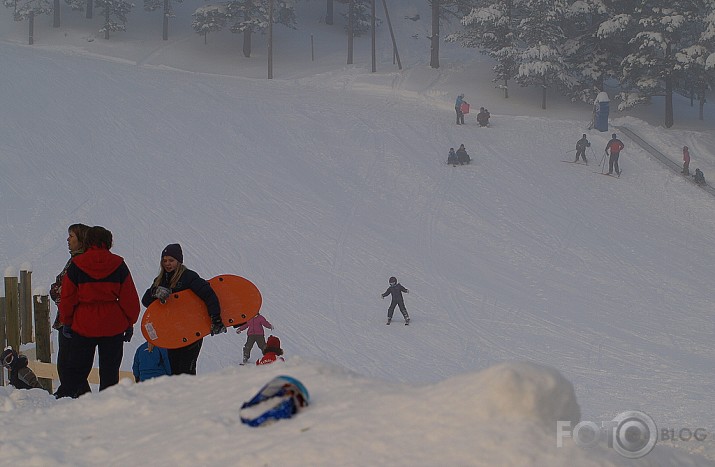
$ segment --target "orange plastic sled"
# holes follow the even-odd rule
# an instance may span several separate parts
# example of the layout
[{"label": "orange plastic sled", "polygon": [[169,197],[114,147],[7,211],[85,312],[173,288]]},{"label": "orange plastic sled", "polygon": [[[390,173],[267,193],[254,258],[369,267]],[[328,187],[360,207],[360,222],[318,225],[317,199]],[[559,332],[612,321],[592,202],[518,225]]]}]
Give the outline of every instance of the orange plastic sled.
[{"label": "orange plastic sled", "polygon": [[[157,346],[172,349],[187,346],[210,334],[211,323],[205,303],[189,289],[171,295],[164,304],[157,299],[146,309],[141,322],[141,331],[147,341]],[[241,325],[258,314],[262,303],[262,298],[259,290],[251,281],[239,276],[226,274],[207,280],[218,297],[220,305],[222,321],[226,327]]]}]

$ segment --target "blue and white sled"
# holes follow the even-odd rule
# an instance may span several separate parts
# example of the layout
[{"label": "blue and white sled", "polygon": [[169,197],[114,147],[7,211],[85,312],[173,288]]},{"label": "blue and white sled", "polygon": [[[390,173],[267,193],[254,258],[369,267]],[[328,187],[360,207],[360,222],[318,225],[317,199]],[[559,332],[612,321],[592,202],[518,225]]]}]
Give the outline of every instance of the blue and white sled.
[{"label": "blue and white sled", "polygon": [[296,379],[289,376],[278,376],[265,385],[252,399],[242,405],[240,412],[241,422],[253,427],[260,426],[268,422],[273,422],[280,419],[290,418],[309,404],[309,393],[303,384]]}]

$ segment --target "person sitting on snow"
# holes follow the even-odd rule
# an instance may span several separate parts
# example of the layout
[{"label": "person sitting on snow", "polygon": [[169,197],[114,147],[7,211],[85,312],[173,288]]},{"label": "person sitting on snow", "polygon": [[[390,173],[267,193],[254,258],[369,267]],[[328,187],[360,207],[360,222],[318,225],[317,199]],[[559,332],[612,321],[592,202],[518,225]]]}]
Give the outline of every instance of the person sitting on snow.
[{"label": "person sitting on snow", "polygon": [[695,173],[693,176],[695,184],[702,185],[706,184],[703,172],[698,168],[696,168]]},{"label": "person sitting on snow", "polygon": [[282,356],[283,352],[279,338],[272,335],[267,338],[266,346],[263,349],[263,357],[256,362],[256,365],[263,365],[272,363],[278,360],[285,361]]},{"label": "person sitting on snow", "polygon": [[461,144],[459,148],[456,152],[457,157],[460,165],[468,164],[472,161],[466,150],[464,146],[464,144]]},{"label": "person sitting on snow", "polygon": [[480,127],[485,127],[489,125],[489,121],[490,115],[489,111],[483,107],[482,108],[481,106],[480,111],[477,115],[477,121]]},{"label": "person sitting on snow", "polygon": [[24,355],[20,355],[14,350],[8,346],[1,355],[2,362],[2,366],[9,370],[9,383],[17,389],[23,389],[42,388],[34,372],[28,366],[28,358]]},{"label": "person sitting on snow", "polygon": [[459,161],[456,153],[455,152],[454,148],[450,148],[449,151],[447,163],[450,164],[455,165],[459,163]]}]

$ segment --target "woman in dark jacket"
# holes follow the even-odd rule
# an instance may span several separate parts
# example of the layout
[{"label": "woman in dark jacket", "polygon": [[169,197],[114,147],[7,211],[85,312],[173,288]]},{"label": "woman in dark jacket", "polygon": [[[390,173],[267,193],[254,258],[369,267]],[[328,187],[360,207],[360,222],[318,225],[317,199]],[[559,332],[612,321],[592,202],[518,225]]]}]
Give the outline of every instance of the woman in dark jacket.
[{"label": "woman in dark jacket", "polygon": [[[63,269],[56,277],[55,281],[50,287],[50,297],[59,307],[62,281],[74,257],[85,251],[85,242],[86,236],[89,226],[80,223],[69,225],[67,243],[71,258],[68,260]],[[62,332],[62,325],[58,308],[57,315],[52,327],[58,331],[58,343],[57,368],[60,384],[55,394],[57,398],[69,395],[65,394],[66,388],[64,384],[65,380],[65,369],[67,368],[71,342]],[[88,382],[84,381],[83,392],[89,392],[90,390]]]},{"label": "woman in dark jacket", "polygon": [[86,392],[84,384],[91,370],[97,347],[99,354],[100,391],[118,383],[120,367],[123,355],[123,343],[131,339],[133,325],[138,319],[140,308],[138,295],[130,272],[122,257],[110,252],[113,240],[111,231],[96,225],[88,230],[86,240],[87,251],[73,258],[62,283],[59,307],[63,333],[71,342],[68,368],[66,370],[68,391],[66,395],[77,397]]},{"label": "woman in dark jacket", "polygon": [[[211,329],[211,335],[226,332],[226,328],[221,321],[219,300],[209,283],[196,273],[183,265],[183,253],[179,243],[167,245],[161,253],[161,268],[151,287],[147,289],[142,299],[142,304],[147,308],[155,299],[165,300],[173,293],[189,289],[205,302],[212,322]],[[196,374],[196,366],[202,343],[202,338],[187,346],[175,349],[168,349],[169,358],[172,374]]]}]

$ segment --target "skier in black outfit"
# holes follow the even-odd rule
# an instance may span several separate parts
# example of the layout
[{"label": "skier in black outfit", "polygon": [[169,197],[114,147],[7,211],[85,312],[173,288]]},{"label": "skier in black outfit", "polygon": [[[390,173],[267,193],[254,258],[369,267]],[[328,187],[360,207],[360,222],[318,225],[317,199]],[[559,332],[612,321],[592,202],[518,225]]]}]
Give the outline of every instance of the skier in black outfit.
[{"label": "skier in black outfit", "polygon": [[588,161],[587,161],[585,152],[587,147],[591,146],[590,142],[587,139],[587,135],[583,134],[581,139],[577,141],[576,146],[576,154],[574,162],[578,162],[580,156],[582,157],[584,162],[588,165]]},{"label": "skier in black outfit", "polygon": [[388,315],[387,326],[391,323],[392,318],[395,307],[398,306],[405,320],[405,325],[409,325],[410,319],[405,306],[402,293],[409,293],[408,289],[407,289],[397,282],[396,277],[390,277],[389,282],[390,285],[386,291],[386,292],[381,295],[383,299],[389,295],[393,296],[392,297],[391,303],[388,309]]}]

